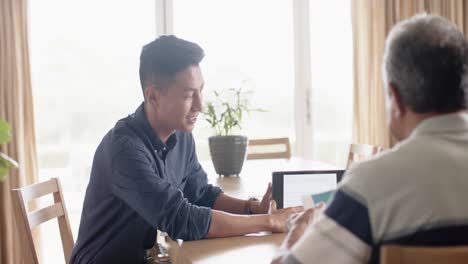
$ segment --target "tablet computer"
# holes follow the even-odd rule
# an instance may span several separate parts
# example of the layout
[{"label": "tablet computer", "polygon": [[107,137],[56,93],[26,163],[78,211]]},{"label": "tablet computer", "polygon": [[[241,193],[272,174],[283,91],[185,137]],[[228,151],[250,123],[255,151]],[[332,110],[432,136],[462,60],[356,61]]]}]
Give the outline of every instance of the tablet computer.
[{"label": "tablet computer", "polygon": [[277,204],[277,208],[280,208],[303,205],[302,196],[316,194],[333,190],[337,188],[337,184],[342,178],[345,170],[308,170],[306,171],[283,171],[273,172],[272,177],[273,192],[272,195]]}]

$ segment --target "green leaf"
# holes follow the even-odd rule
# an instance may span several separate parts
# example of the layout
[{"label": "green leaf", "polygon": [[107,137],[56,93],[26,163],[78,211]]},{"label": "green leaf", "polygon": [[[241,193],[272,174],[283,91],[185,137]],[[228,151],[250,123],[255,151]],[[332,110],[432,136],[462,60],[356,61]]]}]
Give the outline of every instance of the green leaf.
[{"label": "green leaf", "polygon": [[202,112],[207,122],[215,131],[217,135],[228,135],[232,134],[234,128],[242,128],[241,124],[242,120],[245,115],[244,112],[257,111],[265,111],[259,108],[255,109],[249,107],[248,100],[248,93],[244,92],[241,87],[239,88],[230,88],[219,91],[214,91],[215,96],[214,101],[206,102],[204,109]]},{"label": "green leaf", "polygon": [[5,154],[1,152],[0,153],[0,165],[1,167],[3,163],[3,166],[12,167],[18,167],[18,165],[17,161],[16,161]]},{"label": "green leaf", "polygon": [[4,181],[6,178],[6,176],[8,172],[8,168],[2,167],[0,167],[0,182]]},{"label": "green leaf", "polygon": [[6,155],[0,152],[0,182],[4,180],[8,172],[11,167],[18,167],[18,163],[17,162]]},{"label": "green leaf", "polygon": [[0,144],[6,143],[10,141],[11,140],[10,129],[10,125],[4,120],[0,120]]}]

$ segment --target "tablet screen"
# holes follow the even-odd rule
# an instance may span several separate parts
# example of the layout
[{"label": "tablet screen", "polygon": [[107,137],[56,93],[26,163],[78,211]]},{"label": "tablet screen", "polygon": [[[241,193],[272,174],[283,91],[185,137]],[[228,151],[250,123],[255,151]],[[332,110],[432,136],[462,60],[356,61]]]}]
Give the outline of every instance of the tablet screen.
[{"label": "tablet screen", "polygon": [[310,197],[313,194],[315,194],[336,189],[338,182],[340,182],[344,174],[344,170],[308,170],[306,171],[278,171],[272,173],[273,192],[272,195],[277,204],[277,208],[281,208],[293,206],[298,206],[302,205],[302,198],[305,194]]},{"label": "tablet screen", "polygon": [[287,207],[296,206],[302,205],[302,196],[309,195],[317,193],[321,193],[332,189],[336,189],[337,185],[337,173],[321,173],[319,174],[293,174],[285,175],[283,179],[283,207]]}]

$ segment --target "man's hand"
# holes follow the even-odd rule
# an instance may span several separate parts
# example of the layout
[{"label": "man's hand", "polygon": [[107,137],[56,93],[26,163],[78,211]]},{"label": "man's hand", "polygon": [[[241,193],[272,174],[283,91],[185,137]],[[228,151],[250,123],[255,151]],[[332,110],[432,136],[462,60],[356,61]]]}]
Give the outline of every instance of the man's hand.
[{"label": "man's hand", "polygon": [[286,224],[288,219],[293,215],[298,213],[303,212],[304,209],[303,206],[289,207],[290,208],[278,209],[276,207],[276,202],[273,200],[271,200],[268,212],[270,216],[271,231],[275,233],[287,232],[287,226]]},{"label": "man's hand", "polygon": [[303,212],[291,216],[288,220],[287,225],[289,230],[284,242],[283,241],[283,246],[285,246],[289,249],[295,244],[304,233],[308,225],[312,222],[315,212],[319,212],[323,211],[325,207],[325,203],[319,203],[318,205]]},{"label": "man's hand", "polygon": [[252,212],[255,214],[267,214],[270,206],[270,202],[272,199],[272,187],[271,183],[269,183],[266,191],[261,201],[260,202],[256,202],[251,204],[252,208]]},{"label": "man's hand", "polygon": [[288,233],[285,238],[282,244],[278,253],[274,258],[270,264],[279,264],[283,263],[284,257],[288,254],[289,250],[300,238],[304,233],[307,227],[312,223],[313,219],[315,213],[323,211],[325,208],[325,203],[321,202],[316,206],[305,211],[291,215],[287,221]]}]

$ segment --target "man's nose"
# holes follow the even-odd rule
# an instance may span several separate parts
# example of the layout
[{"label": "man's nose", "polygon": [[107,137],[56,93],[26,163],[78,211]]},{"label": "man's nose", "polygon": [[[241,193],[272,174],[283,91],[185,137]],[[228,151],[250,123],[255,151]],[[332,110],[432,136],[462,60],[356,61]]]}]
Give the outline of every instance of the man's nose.
[{"label": "man's nose", "polygon": [[201,93],[198,93],[194,98],[192,109],[196,111],[202,111],[203,103],[203,101]]}]

